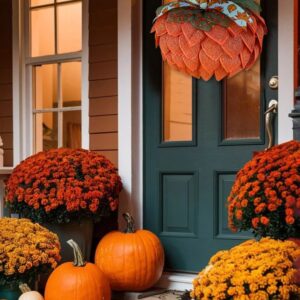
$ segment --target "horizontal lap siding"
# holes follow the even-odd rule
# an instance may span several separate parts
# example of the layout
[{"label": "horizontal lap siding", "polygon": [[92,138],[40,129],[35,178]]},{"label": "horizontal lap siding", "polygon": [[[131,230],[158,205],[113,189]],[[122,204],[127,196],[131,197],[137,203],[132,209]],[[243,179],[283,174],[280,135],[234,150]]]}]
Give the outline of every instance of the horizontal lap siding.
[{"label": "horizontal lap siding", "polygon": [[1,0],[0,7],[0,41],[1,39],[0,48],[0,135],[2,138],[4,146],[4,166],[13,166],[13,132],[12,109],[12,11],[11,0]]},{"label": "horizontal lap siding", "polygon": [[118,163],[118,105],[117,82],[117,0],[112,0],[108,1],[102,0],[89,0],[89,9],[89,89],[90,107],[89,111],[90,133],[90,149],[98,152],[104,155],[117,165]]}]

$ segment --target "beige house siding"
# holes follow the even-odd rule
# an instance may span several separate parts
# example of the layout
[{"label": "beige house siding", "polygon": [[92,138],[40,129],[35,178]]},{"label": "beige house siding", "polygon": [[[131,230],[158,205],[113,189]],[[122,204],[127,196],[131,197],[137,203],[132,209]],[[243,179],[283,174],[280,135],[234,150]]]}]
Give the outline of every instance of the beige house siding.
[{"label": "beige house siding", "polygon": [[13,133],[12,110],[12,9],[11,0],[1,0],[0,19],[0,41],[1,39],[0,48],[0,136],[2,137],[4,145],[4,166],[13,166]]},{"label": "beige house siding", "polygon": [[90,105],[89,109],[90,141],[90,149],[102,153],[117,165],[118,161],[118,126],[117,81],[117,0],[103,1],[105,0],[89,0],[89,9],[89,91]]}]

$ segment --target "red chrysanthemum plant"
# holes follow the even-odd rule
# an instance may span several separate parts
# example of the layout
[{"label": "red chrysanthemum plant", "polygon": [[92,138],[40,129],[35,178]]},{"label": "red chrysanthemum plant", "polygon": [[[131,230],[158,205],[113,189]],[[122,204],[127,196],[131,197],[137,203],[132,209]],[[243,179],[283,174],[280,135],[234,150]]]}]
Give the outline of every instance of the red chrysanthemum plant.
[{"label": "red chrysanthemum plant", "polygon": [[261,237],[268,236],[277,239],[285,239],[293,237],[300,238],[300,142],[296,141],[291,141],[259,153],[238,172],[237,177],[228,199],[229,226],[234,231],[241,231],[252,230],[256,236]]},{"label": "red chrysanthemum plant", "polygon": [[6,194],[5,199],[7,205],[12,212],[20,214],[23,217],[29,218],[37,222],[50,222],[61,223],[68,222],[73,219],[79,219],[83,217],[90,217],[97,221],[104,216],[108,216],[118,208],[118,199],[122,186],[121,180],[114,165],[105,157],[95,152],[81,149],[74,150],[61,148],[42,152],[29,157],[20,163],[13,171],[6,185]]},{"label": "red chrysanthemum plant", "polygon": [[243,70],[249,70],[256,62],[262,50],[264,37],[267,32],[267,28],[264,19],[259,15],[260,11],[260,6],[253,0],[218,1],[212,0],[179,0],[175,1],[165,1],[165,4],[157,9],[156,18],[151,32],[155,33],[156,46],[160,48],[163,60],[167,62],[170,66],[194,77],[206,80],[215,77],[218,81],[227,77],[231,77]]}]

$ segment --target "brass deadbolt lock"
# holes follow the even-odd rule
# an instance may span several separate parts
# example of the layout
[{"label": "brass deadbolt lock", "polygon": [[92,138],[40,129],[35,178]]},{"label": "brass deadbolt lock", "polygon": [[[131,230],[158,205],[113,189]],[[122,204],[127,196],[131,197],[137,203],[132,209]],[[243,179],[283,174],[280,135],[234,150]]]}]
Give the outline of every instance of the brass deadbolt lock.
[{"label": "brass deadbolt lock", "polygon": [[279,80],[278,76],[272,76],[269,82],[269,87],[274,90],[278,89],[279,85]]}]

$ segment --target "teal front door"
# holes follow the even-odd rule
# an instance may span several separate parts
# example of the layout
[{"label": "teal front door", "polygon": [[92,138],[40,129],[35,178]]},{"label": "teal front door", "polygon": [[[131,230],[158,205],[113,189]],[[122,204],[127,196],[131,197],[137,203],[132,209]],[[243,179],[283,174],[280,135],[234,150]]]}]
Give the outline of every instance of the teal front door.
[{"label": "teal front door", "polygon": [[[227,249],[249,237],[250,233],[232,233],[227,226],[226,201],[237,172],[253,155],[257,151],[265,149],[268,142],[265,123],[265,112],[270,101],[277,98],[277,90],[270,88],[269,81],[272,76],[277,75],[277,1],[271,0],[262,1],[263,15],[267,22],[269,31],[264,43],[264,51],[259,62],[249,71],[242,73],[231,79],[218,82],[213,79],[207,82],[190,78],[163,65],[159,50],[155,49],[154,38],[150,31],[156,8],[162,3],[158,0],[144,1],[144,58],[143,62],[144,84],[144,227],[156,233],[163,243],[166,254],[166,269],[174,271],[197,272],[207,264],[210,257],[220,249]],[[276,140],[276,117],[274,135]]]}]

